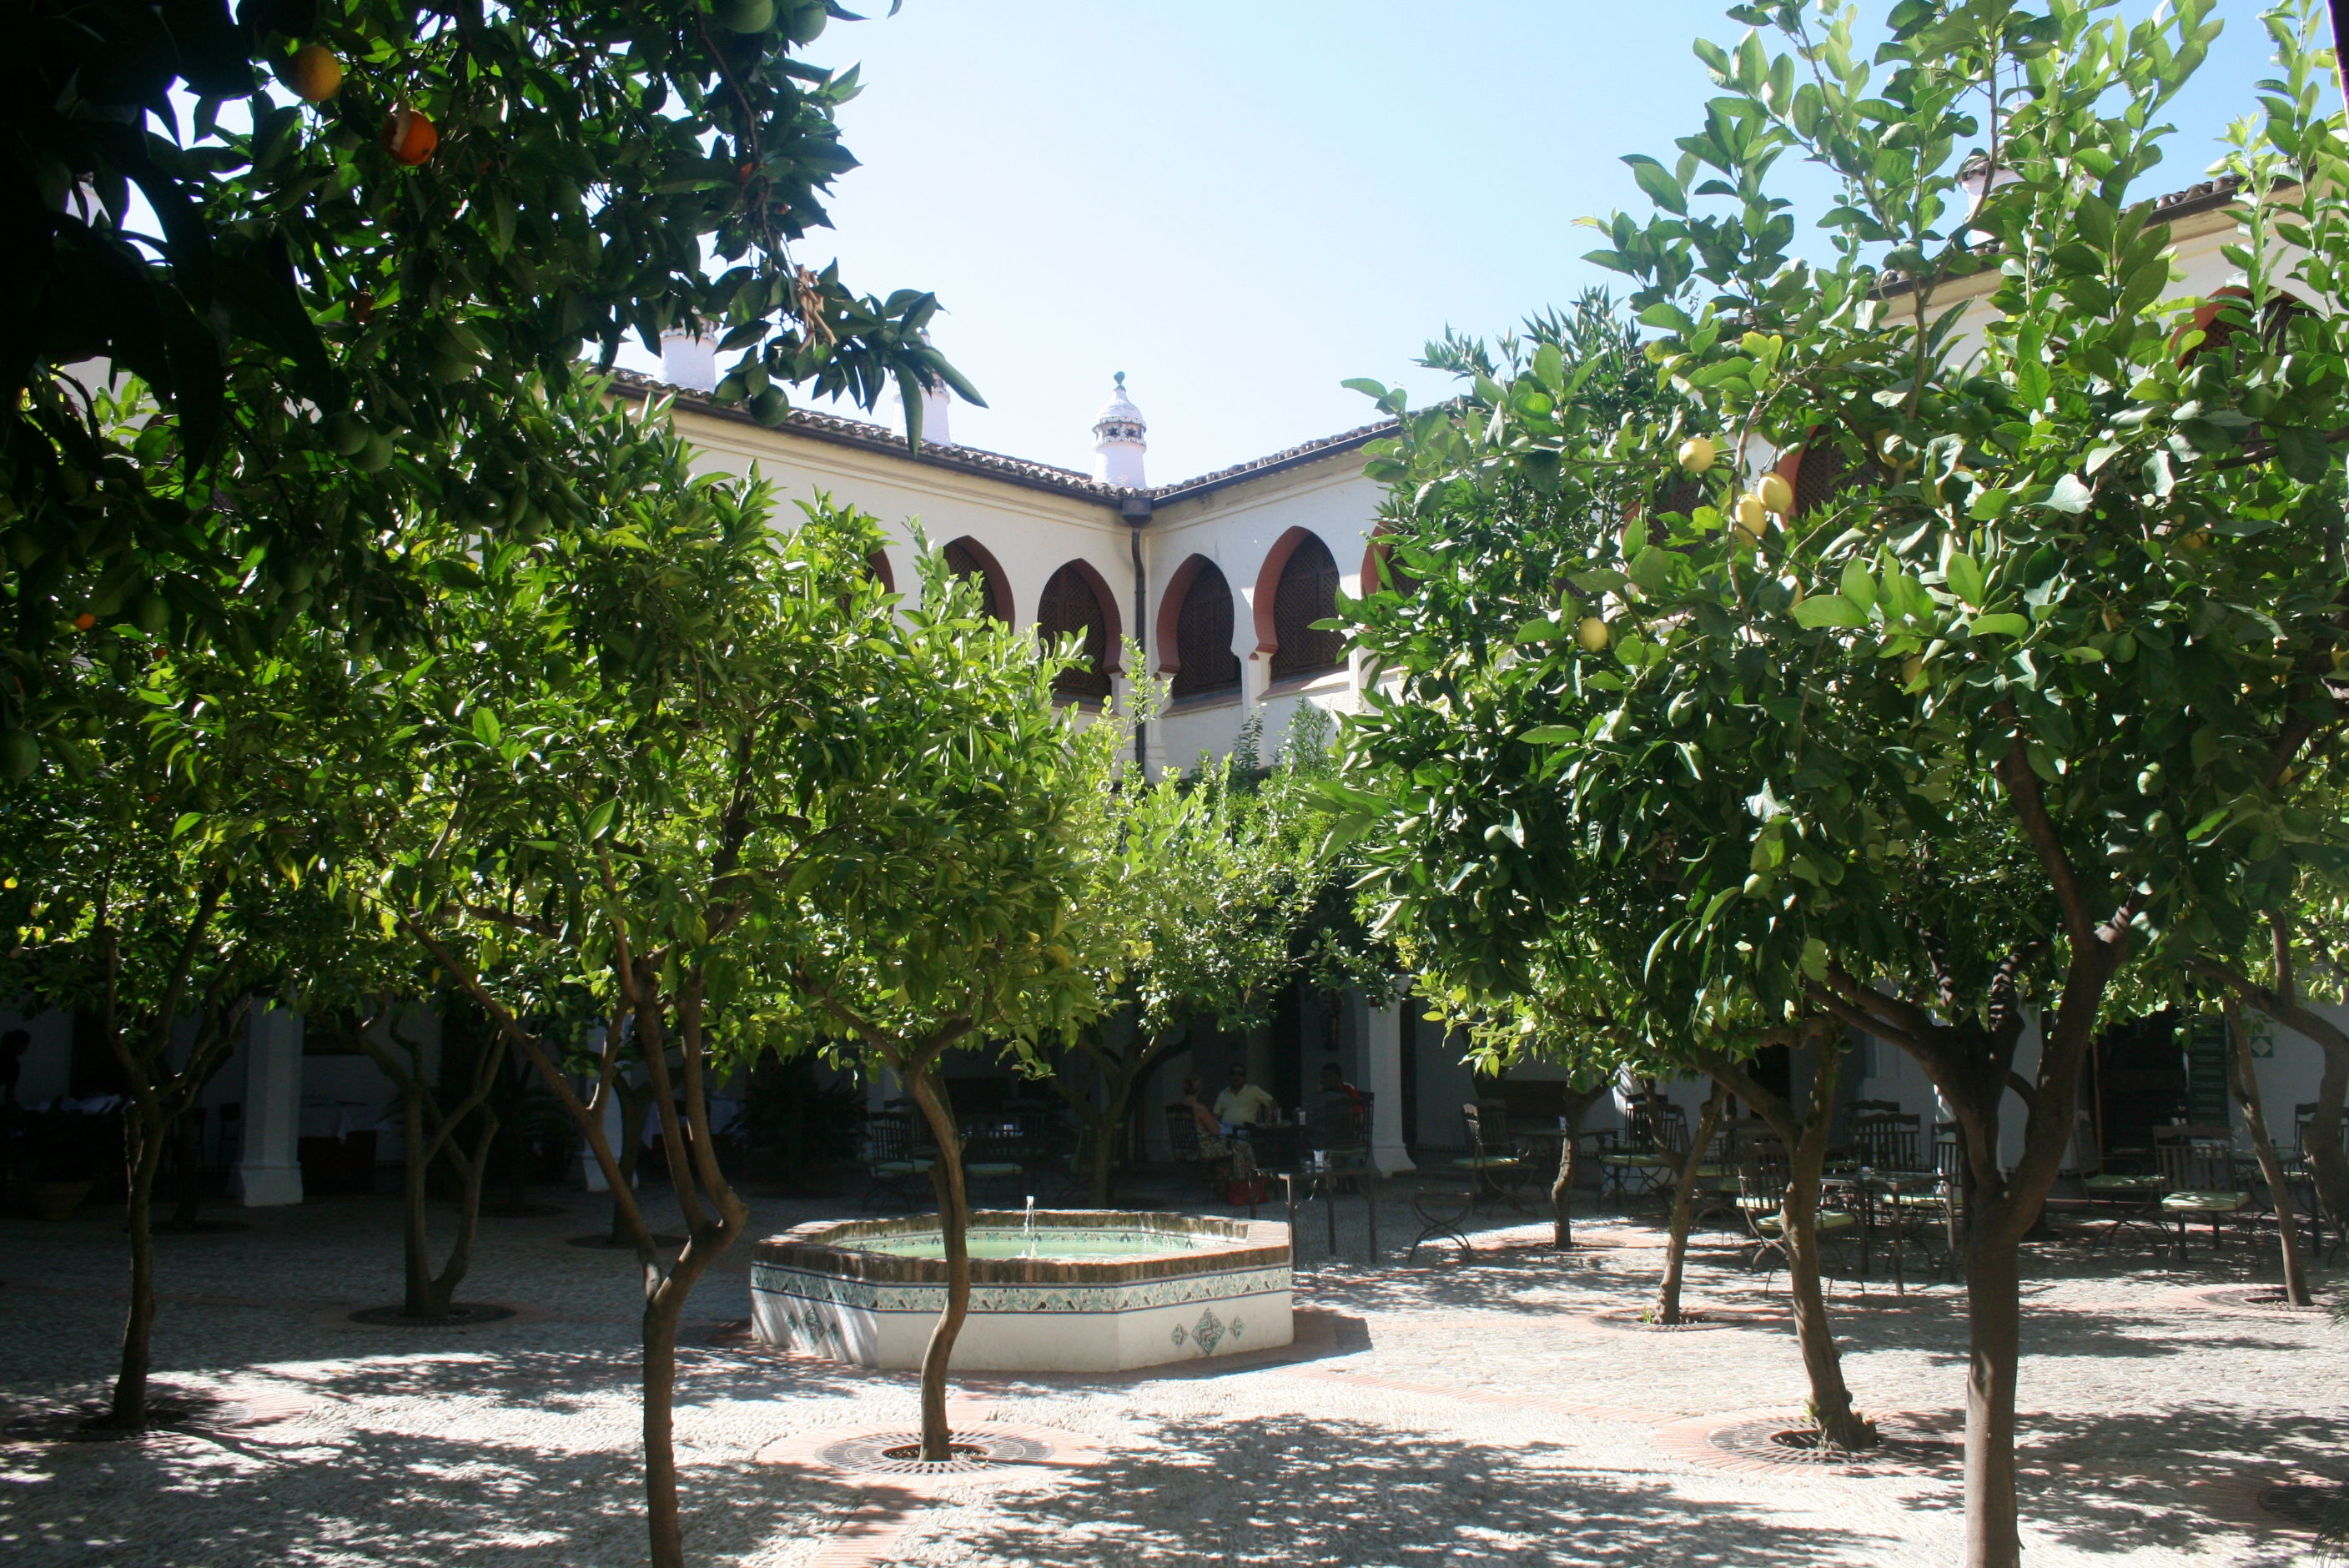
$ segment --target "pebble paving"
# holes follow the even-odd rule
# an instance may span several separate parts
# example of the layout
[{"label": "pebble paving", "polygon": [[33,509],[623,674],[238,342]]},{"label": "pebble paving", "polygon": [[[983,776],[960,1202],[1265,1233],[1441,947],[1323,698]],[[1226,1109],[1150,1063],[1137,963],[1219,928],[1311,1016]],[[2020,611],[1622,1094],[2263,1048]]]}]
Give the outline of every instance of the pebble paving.
[{"label": "pebble paving", "polygon": [[[765,1352],[729,1328],[749,1315],[747,1245],[720,1259],[690,1304],[678,1417],[691,1562],[751,1568],[1290,1564],[1377,1568],[1504,1563],[1941,1566],[1957,1561],[1961,1522],[1952,1423],[1962,1395],[1965,1319],[1958,1290],[1912,1253],[1905,1295],[1886,1278],[1837,1281],[1832,1304],[1856,1399],[1915,1439],[1899,1463],[1868,1468],[1772,1458],[1749,1437],[1801,1410],[1806,1391],[1785,1310],[1784,1279],[1744,1271],[1734,1236],[1702,1234],[1692,1253],[1688,1302],[1723,1320],[1703,1333],[1643,1333],[1636,1319],[1659,1274],[1661,1238],[1652,1212],[1597,1217],[1574,1254],[1551,1252],[1547,1229],[1505,1211],[1474,1227],[1474,1256],[1447,1243],[1405,1259],[1409,1209],[1390,1191],[1373,1263],[1356,1202],[1342,1202],[1337,1261],[1314,1214],[1303,1223],[1298,1346],[1111,1377],[989,1376],[958,1380],[955,1418],[1027,1433],[1064,1458],[982,1478],[847,1475],[806,1460],[835,1435],[914,1424],[911,1379]],[[218,1214],[251,1228],[161,1239],[158,1381],[217,1396],[238,1418],[129,1444],[0,1440],[0,1561],[14,1568],[238,1568],[266,1563],[314,1568],[595,1568],[640,1563],[634,1261],[566,1243],[604,1222],[601,1204],[577,1194],[547,1201],[558,1212],[487,1220],[464,1297],[517,1307],[505,1321],[442,1330],[357,1326],[346,1315],[398,1296],[398,1205],[367,1197]],[[2258,1506],[2261,1490],[2285,1480],[2349,1480],[2349,1333],[2327,1315],[2258,1310],[2221,1290],[2270,1279],[2271,1259],[2238,1243],[2214,1258],[2199,1240],[2189,1263],[2050,1242],[2031,1256],[2023,1374],[2025,1557],[2033,1564],[2315,1563],[2309,1536]],[[97,1394],[110,1366],[122,1302],[119,1212],[58,1222],[0,1218],[0,1420]],[[854,1208],[838,1201],[758,1200],[754,1235]]]}]

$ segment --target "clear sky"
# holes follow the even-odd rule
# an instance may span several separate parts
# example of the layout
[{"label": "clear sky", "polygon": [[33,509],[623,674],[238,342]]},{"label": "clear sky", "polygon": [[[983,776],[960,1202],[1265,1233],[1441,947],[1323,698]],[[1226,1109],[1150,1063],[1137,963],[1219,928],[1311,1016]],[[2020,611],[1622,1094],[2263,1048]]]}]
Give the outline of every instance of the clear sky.
[{"label": "clear sky", "polygon": [[[1688,43],[1700,33],[1733,44],[1743,31],[1714,0],[906,0],[898,15],[830,26],[811,55],[824,65],[862,64],[868,88],[842,115],[846,144],[864,163],[836,186],[835,234],[815,233],[804,254],[819,263],[836,249],[847,282],[870,293],[913,285],[936,291],[946,308],[935,341],[978,385],[991,407],[955,410],[957,441],[1080,469],[1091,466],[1089,427],[1119,369],[1150,423],[1149,478],[1165,483],[1368,422],[1370,405],[1338,383],[1368,375],[1430,396],[1444,384],[1411,362],[1447,324],[1490,335],[1609,275],[1579,259],[1599,238],[1574,219],[1642,205],[1619,154],[1643,150],[1670,161],[1713,90]],[[2249,109],[2270,52],[2251,0],[2220,0],[2228,34],[2172,118],[2180,129],[2156,186],[2172,190],[2201,180],[2224,121]]]}]

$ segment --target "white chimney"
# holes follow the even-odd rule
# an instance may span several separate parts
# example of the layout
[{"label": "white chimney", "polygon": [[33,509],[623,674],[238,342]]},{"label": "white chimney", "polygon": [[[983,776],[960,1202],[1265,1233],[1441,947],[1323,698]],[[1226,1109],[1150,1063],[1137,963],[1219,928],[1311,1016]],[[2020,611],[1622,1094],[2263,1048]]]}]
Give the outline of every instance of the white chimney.
[{"label": "white chimney", "polygon": [[1139,409],[1127,398],[1124,385],[1124,372],[1116,372],[1113,397],[1102,409],[1093,427],[1095,457],[1093,478],[1099,482],[1135,490],[1147,489],[1144,469],[1146,424]]},{"label": "white chimney", "polygon": [[952,445],[951,418],[952,393],[942,380],[923,390],[920,400],[922,420],[921,439],[925,444]]},{"label": "white chimney", "polygon": [[671,328],[662,332],[662,379],[671,386],[705,393],[715,390],[718,381],[717,360],[718,346],[716,338],[690,333],[681,328]]}]

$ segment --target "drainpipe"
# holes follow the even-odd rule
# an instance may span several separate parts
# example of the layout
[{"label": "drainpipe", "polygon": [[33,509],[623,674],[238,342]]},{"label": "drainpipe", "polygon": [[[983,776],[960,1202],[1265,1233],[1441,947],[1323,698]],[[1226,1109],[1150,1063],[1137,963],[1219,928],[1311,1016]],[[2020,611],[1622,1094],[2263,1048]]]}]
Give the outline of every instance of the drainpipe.
[{"label": "drainpipe", "polygon": [[[1147,624],[1147,585],[1141,535],[1151,513],[1151,502],[1146,495],[1129,496],[1122,504],[1121,514],[1129,525],[1130,557],[1133,582],[1133,622],[1137,655],[1142,667],[1133,674],[1136,684],[1146,677],[1150,665]],[[1138,773],[1146,773],[1146,726],[1137,718],[1134,726],[1133,754]]]}]

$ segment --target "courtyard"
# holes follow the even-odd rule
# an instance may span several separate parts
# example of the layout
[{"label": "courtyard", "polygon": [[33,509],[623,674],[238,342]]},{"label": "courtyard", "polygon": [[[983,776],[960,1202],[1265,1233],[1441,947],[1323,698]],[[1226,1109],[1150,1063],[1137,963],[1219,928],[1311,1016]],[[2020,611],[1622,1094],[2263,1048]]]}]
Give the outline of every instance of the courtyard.
[{"label": "courtyard", "polygon": [[[1962,1295],[1911,1253],[1905,1295],[1877,1258],[1871,1281],[1835,1280],[1830,1302],[1854,1394],[1892,1441],[1860,1463],[1819,1462],[1769,1440],[1799,1422],[1806,1385],[1785,1315],[1785,1280],[1741,1268],[1740,1234],[1700,1228],[1690,1250],[1689,1304],[1706,1322],[1669,1333],[1640,1324],[1663,1255],[1653,1208],[1582,1221],[1574,1253],[1553,1253],[1547,1228],[1503,1212],[1472,1226],[1475,1256],[1433,1243],[1407,1262],[1408,1209],[1389,1183],[1377,1264],[1366,1264],[1359,1200],[1340,1202],[1340,1262],[1329,1260],[1321,1213],[1301,1219],[1295,1346],[1118,1375],[952,1378],[956,1429],[1009,1432],[1046,1451],[1027,1463],[925,1479],[844,1468],[839,1439],[914,1424],[914,1377],[767,1350],[748,1338],[750,1246],[726,1253],[689,1304],[676,1415],[688,1546],[697,1561],[771,1568],[848,1564],[1332,1563],[1946,1564],[1961,1532],[1958,1441],[1966,1341]],[[398,1296],[397,1201],[356,1197],[235,1213],[240,1229],[162,1237],[157,1384],[220,1401],[188,1427],[124,1442],[9,1439],[0,1449],[0,1556],[26,1568],[89,1564],[619,1564],[639,1560],[636,1282],[629,1254],[571,1244],[606,1222],[601,1200],[547,1192],[540,1215],[489,1219],[466,1299],[510,1305],[514,1316],[467,1328],[368,1327],[348,1314]],[[2188,1264],[2059,1239],[2026,1249],[2023,1532],[2032,1563],[2279,1564],[2314,1559],[2276,1486],[2337,1479],[2349,1343],[2326,1313],[2263,1306],[2245,1284],[2271,1257],[2237,1241],[2215,1261],[2199,1241]],[[0,1219],[0,1395],[15,1416],[93,1395],[119,1329],[119,1212],[98,1210],[67,1223]],[[853,1208],[837,1201],[755,1200],[751,1237]]]}]

